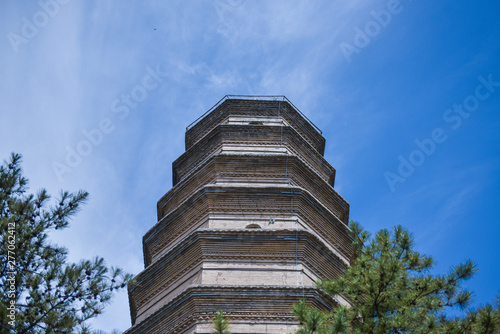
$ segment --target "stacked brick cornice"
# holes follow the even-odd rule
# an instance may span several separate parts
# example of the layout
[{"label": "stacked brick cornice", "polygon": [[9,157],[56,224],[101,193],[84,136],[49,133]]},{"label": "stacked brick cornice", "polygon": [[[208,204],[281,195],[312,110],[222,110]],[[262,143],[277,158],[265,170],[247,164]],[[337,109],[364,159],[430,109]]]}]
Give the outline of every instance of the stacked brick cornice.
[{"label": "stacked brick cornice", "polygon": [[158,201],[158,221],[143,237],[145,270],[136,277],[136,284],[128,290],[133,326],[125,333],[211,333],[210,320],[219,309],[231,319],[231,333],[291,333],[298,328],[290,310],[292,304],[303,298],[310,303],[324,309],[346,302],[340,297],[333,299],[315,288],[313,283],[320,278],[334,278],[341,274],[352,260],[351,239],[348,232],[349,205],[334,189],[335,170],[323,157],[325,141],[320,131],[301,114],[286,98],[258,99],[246,97],[226,97],[186,131],[186,152],[173,163],[173,188]]}]

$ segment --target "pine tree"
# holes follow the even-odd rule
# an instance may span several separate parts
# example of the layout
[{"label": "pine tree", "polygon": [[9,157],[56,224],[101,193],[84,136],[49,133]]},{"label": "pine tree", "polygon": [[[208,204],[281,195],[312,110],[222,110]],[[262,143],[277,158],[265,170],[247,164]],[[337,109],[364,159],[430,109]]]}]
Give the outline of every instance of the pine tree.
[{"label": "pine tree", "polygon": [[[300,333],[416,333],[500,333],[500,317],[498,301],[495,306],[487,305],[477,310],[470,309],[471,292],[462,287],[463,282],[472,277],[477,270],[473,261],[468,261],[451,269],[447,275],[435,276],[428,273],[434,263],[433,259],[414,250],[412,235],[400,226],[395,227],[391,232],[383,229],[373,238],[356,223],[351,221],[350,226],[353,235],[356,258],[352,264],[340,278],[333,280],[321,280],[317,283],[318,287],[332,296],[341,296],[349,302],[350,306],[340,306],[332,310],[320,311],[302,301],[294,306],[292,311],[302,325]],[[459,308],[465,313],[464,317],[447,317],[447,311],[453,308]]]},{"label": "pine tree", "polygon": [[21,155],[12,154],[11,159],[0,166],[0,290],[0,333],[60,333],[89,332],[84,322],[100,314],[115,290],[125,287],[132,277],[118,268],[107,268],[102,258],[82,261],[76,264],[67,262],[67,250],[49,242],[48,235],[51,231],[67,228],[71,217],[78,211],[89,195],[83,191],[75,193],[62,192],[56,203],[51,202],[46,190],[42,189],[35,195],[27,193],[27,179],[22,176]]},{"label": "pine tree", "polygon": [[224,316],[222,311],[217,311],[216,314],[212,320],[213,329],[214,329],[212,333],[215,334],[231,334],[228,330],[230,323],[228,318]]}]

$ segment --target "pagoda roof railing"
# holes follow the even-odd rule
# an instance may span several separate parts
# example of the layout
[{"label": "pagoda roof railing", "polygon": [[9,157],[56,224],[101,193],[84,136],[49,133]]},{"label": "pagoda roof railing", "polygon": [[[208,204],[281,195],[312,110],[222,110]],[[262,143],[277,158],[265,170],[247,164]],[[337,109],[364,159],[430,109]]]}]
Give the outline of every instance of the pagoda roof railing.
[{"label": "pagoda roof railing", "polygon": [[228,100],[251,100],[274,101],[282,101],[286,102],[298,113],[316,130],[322,135],[322,131],[284,95],[226,95],[213,106],[203,114],[190,124],[186,127],[186,131],[192,128],[202,119],[210,113],[224,102]]}]

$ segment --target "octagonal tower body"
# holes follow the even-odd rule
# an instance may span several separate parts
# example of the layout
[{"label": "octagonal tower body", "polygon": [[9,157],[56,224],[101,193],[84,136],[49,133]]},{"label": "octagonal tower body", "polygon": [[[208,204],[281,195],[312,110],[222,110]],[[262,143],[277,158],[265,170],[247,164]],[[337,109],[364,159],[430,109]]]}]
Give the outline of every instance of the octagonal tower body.
[{"label": "octagonal tower body", "polygon": [[302,299],[315,306],[326,309],[345,302],[340,298],[332,299],[313,286],[318,278],[335,278],[350,264],[353,254],[348,230],[349,204],[334,190],[335,170],[323,157],[325,141],[320,131],[284,97],[255,97],[227,96],[186,129],[186,152],[173,162],[173,187],[157,203],[158,222],[143,236],[145,269],[136,277],[137,283],[129,289],[130,308],[133,326],[125,333],[211,333],[211,319],[219,309],[231,319],[231,333],[292,333],[299,327],[290,311],[292,304]]}]

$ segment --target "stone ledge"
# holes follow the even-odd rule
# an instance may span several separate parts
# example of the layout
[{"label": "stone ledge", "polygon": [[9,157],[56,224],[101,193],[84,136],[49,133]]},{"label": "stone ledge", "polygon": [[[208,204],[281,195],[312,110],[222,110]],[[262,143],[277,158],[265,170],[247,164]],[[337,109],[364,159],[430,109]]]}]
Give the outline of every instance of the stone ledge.
[{"label": "stone ledge", "polygon": [[232,323],[255,324],[281,324],[298,325],[290,310],[293,304],[304,298],[308,304],[324,310],[337,306],[337,302],[329,296],[315,288],[306,287],[302,288],[282,286],[236,286],[226,287],[208,286],[192,286],[186,289],[177,296],[150,315],[143,321],[135,324],[123,334],[148,334],[185,333],[198,324],[209,324],[216,311],[223,310]]},{"label": "stone ledge", "polygon": [[298,218],[304,227],[316,233],[331,247],[339,251],[343,257],[349,258],[352,254],[351,245],[352,241],[349,232],[348,226],[326,208],[313,196],[302,188],[294,187],[247,187],[206,185],[200,189],[167,216],[164,217],[143,236],[143,247],[145,259],[145,265],[147,266],[181,239],[196,229],[206,227],[211,215],[222,215],[233,216],[237,214],[246,216],[279,217],[289,216]]},{"label": "stone ledge", "polygon": [[[313,275],[308,281],[308,285],[319,278],[332,278],[337,277],[346,269],[347,264],[341,259],[316,236],[308,231],[304,230],[283,229],[279,230],[237,229],[200,229],[195,231],[178,243],[169,251],[136,276],[137,284],[129,290],[129,297],[133,319],[146,312],[143,305],[148,308],[166,298],[172,298],[172,294],[180,286],[185,286],[196,284],[201,284],[204,271],[218,268],[223,272],[224,266],[231,270],[267,270],[269,281],[262,281],[261,284],[272,284],[270,272],[294,271],[298,270],[307,276]],[[199,278],[196,282],[189,280],[193,273],[193,268],[198,268],[195,276]],[[203,266],[208,262],[214,263],[210,266]],[[249,281],[247,285],[256,285]],[[235,283],[227,282],[227,286]]]},{"label": "stone ledge", "polygon": [[[246,125],[227,125],[219,124],[210,131],[203,139],[192,146],[177,159],[172,164],[173,172],[172,174],[174,186],[183,179],[193,170],[206,161],[210,156],[221,152],[225,146],[239,146],[240,152],[236,151],[232,153],[244,153],[253,146],[256,154],[267,151],[269,155],[276,154],[283,154],[283,148],[290,154],[299,156],[326,181],[333,185],[334,181],[335,170],[309,143],[299,136],[295,129],[291,127],[264,126]],[[277,151],[276,148],[281,148],[281,151]]]},{"label": "stone ledge", "polygon": [[282,184],[291,184],[306,189],[315,196],[341,220],[346,224],[348,223],[349,205],[345,199],[313,169],[308,168],[307,164],[299,157],[294,155],[250,155],[240,154],[236,155],[230,154],[217,154],[212,156],[203,164],[194,170],[161,198],[157,203],[157,212],[158,220],[165,216],[165,212],[171,211],[198,189],[207,184],[216,184],[225,179],[227,183],[247,180],[249,187],[252,182],[277,182]]}]

